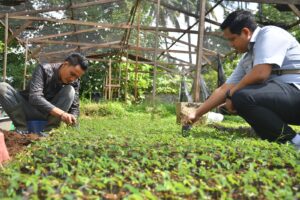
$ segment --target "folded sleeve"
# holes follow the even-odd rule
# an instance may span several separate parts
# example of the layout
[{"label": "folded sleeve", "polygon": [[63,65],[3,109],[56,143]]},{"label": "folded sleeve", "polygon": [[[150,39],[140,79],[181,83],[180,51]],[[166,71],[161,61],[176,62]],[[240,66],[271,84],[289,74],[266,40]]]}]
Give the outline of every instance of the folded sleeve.
[{"label": "folded sleeve", "polygon": [[243,66],[244,62],[243,58],[245,57],[243,56],[237,65],[237,66],[234,70],[233,72],[226,81],[227,84],[237,84],[246,74],[246,72]]},{"label": "folded sleeve", "polygon": [[254,66],[260,64],[269,64],[274,65],[278,67],[281,67],[285,58],[287,52],[290,46],[291,42],[285,32],[281,31],[276,31],[276,29],[272,29],[268,28],[270,29],[262,29],[257,38],[257,41],[255,42],[254,49],[254,56],[255,54],[254,62]]}]

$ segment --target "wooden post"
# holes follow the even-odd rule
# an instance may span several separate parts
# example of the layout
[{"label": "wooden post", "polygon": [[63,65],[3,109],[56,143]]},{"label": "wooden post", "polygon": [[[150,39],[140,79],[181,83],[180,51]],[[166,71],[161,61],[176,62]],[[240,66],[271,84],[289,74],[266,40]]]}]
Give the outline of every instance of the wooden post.
[{"label": "wooden post", "polygon": [[156,22],[155,39],[155,53],[154,57],[155,57],[154,63],[153,78],[153,85],[152,98],[152,102],[154,106],[155,104],[156,88],[157,71],[157,51],[159,43],[158,33],[159,21],[160,4],[160,0],[157,1],[157,5]]},{"label": "wooden post", "polygon": [[7,74],[6,76],[7,64],[7,55],[8,39],[8,13],[6,13],[5,16],[5,33],[4,40],[5,44],[4,49],[4,56],[3,71],[3,80],[5,83],[6,79]]},{"label": "wooden post", "polygon": [[128,51],[127,49],[126,56],[126,62],[125,77],[125,103],[127,101],[128,95],[128,90],[127,92],[128,88],[128,67],[129,63],[128,58]]},{"label": "wooden post", "polygon": [[[191,35],[192,34],[188,33],[188,40],[189,46],[188,44],[189,56],[189,61],[191,65],[193,63],[192,59],[192,55],[191,51],[192,53],[191,42]],[[191,17],[187,16],[187,26],[190,27],[190,18]],[[190,4],[188,4],[188,10],[190,13]]]},{"label": "wooden post", "polygon": [[106,75],[104,84],[104,88],[105,100],[109,99],[108,98],[108,75]]},{"label": "wooden post", "polygon": [[121,63],[119,63],[119,75],[118,79],[119,77],[118,83],[119,87],[117,88],[118,90],[118,99],[120,102],[120,97],[121,83],[121,79],[122,75],[121,77],[122,70],[121,67]]},{"label": "wooden post", "polygon": [[196,71],[194,79],[194,85],[193,98],[194,102],[199,102],[200,100],[200,79],[202,63],[203,51],[203,41],[204,35],[205,21],[204,23],[205,15],[205,6],[206,0],[198,0],[200,1],[199,5],[200,15],[198,31],[198,41],[197,48],[198,48],[196,64]]},{"label": "wooden post", "polygon": [[25,90],[26,86],[26,79],[27,69],[28,55],[28,39],[26,39],[25,48],[25,58],[24,69],[24,73],[23,77],[24,75],[23,80],[23,90]]},{"label": "wooden post", "polygon": [[110,58],[109,60],[109,74],[108,78],[109,76],[108,85],[108,99],[111,100],[112,98],[111,83],[111,79],[112,67],[111,69],[112,65],[111,67],[112,63]]},{"label": "wooden post", "polygon": [[138,88],[137,84],[138,80],[138,63],[139,53],[138,49],[140,45],[140,18],[141,12],[140,7],[140,3],[138,3],[137,8],[137,12],[138,16],[137,21],[137,40],[136,44],[137,46],[136,55],[135,72],[135,83],[134,85],[135,89],[134,93],[135,101],[137,101],[138,93]]}]

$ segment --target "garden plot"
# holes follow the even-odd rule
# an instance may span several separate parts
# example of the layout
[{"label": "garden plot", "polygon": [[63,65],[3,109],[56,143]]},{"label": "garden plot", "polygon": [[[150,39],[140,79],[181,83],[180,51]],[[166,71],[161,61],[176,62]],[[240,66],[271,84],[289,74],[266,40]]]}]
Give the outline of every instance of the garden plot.
[{"label": "garden plot", "polygon": [[39,141],[41,139],[35,134],[30,134],[22,135],[11,131],[7,131],[3,130],[0,129],[0,131],[4,134],[6,146],[7,146],[8,150],[10,156],[13,157],[18,153],[23,151],[25,147],[26,147],[31,144],[35,141]]},{"label": "garden plot", "polygon": [[53,132],[51,136],[42,141],[36,142],[19,155],[0,172],[0,198],[9,197],[9,198],[42,199],[48,198],[53,199],[131,199],[300,199],[300,155],[296,153],[292,146],[288,144],[280,144],[263,141],[252,135],[249,128],[245,122],[239,118],[227,117],[222,123],[215,125],[200,126],[193,129],[190,137],[181,137],[181,127],[175,123],[175,114],[157,114],[153,116],[147,113],[119,110],[103,117],[90,116],[81,118],[80,128],[61,128]]}]

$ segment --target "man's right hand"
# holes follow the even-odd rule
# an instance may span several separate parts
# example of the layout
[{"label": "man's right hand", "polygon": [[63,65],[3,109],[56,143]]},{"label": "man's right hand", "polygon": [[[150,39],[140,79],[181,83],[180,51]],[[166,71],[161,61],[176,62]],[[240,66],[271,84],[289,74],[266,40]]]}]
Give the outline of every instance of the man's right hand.
[{"label": "man's right hand", "polygon": [[191,125],[197,121],[197,119],[196,112],[191,112],[193,113],[189,113],[188,115],[183,115],[182,118],[182,123],[185,125]]},{"label": "man's right hand", "polygon": [[61,116],[61,120],[67,124],[70,125],[75,125],[76,123],[76,117],[74,115],[64,112]]}]

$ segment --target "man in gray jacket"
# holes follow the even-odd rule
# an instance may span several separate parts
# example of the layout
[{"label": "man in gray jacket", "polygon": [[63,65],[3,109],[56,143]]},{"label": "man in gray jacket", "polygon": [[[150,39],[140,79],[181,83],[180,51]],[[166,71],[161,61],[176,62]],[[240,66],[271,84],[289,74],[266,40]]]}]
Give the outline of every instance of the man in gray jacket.
[{"label": "man in gray jacket", "polygon": [[76,120],[79,114],[79,89],[80,83],[78,79],[83,75],[88,67],[88,62],[83,56],[77,53],[73,53],[68,56],[63,63],[51,64],[41,64],[37,66],[27,87],[26,90],[19,92],[15,90],[12,86],[4,82],[0,82],[0,103],[5,111],[13,122],[16,129],[21,132],[27,132],[27,121],[36,120],[44,120],[48,122],[46,126],[45,130],[49,130],[52,128],[58,127],[61,121],[71,125],[77,123]]}]

